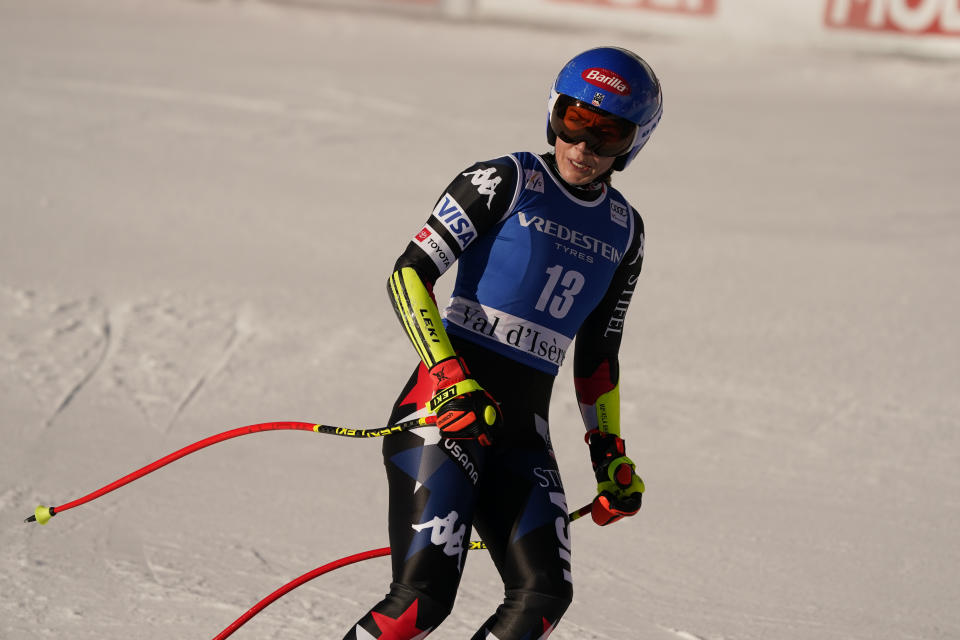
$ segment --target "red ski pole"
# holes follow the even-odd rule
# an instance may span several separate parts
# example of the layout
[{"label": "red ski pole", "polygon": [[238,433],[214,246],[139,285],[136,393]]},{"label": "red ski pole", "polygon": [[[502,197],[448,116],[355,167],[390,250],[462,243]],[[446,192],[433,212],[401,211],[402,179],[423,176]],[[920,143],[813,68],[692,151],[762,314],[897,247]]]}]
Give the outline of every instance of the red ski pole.
[{"label": "red ski pole", "polygon": [[297,578],[276,590],[252,607],[215,637],[214,640],[222,640],[228,637],[252,618],[265,608],[292,590],[313,579],[334,570],[354,563],[373,558],[389,555],[391,550],[389,546],[347,556],[321,566]]},{"label": "red ski pole", "polygon": [[182,448],[84,496],[55,507],[38,506],[33,515],[26,518],[25,522],[38,522],[42,525],[46,524],[53,516],[78,506],[85,504],[149,474],[181,458],[212,445],[237,437],[266,431],[287,430],[309,431],[353,438],[369,438],[380,437],[419,426],[430,424],[435,420],[432,416],[408,421],[380,429],[369,429],[351,428],[302,422],[272,422],[255,424],[237,428],[211,436]]}]

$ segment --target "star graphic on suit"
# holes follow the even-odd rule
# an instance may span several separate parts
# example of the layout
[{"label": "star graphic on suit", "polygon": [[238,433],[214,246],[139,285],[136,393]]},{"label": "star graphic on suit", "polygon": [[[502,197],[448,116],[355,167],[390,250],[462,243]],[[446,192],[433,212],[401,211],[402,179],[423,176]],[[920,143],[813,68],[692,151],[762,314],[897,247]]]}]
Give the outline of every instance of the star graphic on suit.
[{"label": "star graphic on suit", "polygon": [[357,640],[423,640],[433,629],[422,630],[416,627],[418,606],[418,599],[414,601],[401,615],[395,619],[374,611],[370,613],[382,634],[375,637],[358,625],[355,629]]}]

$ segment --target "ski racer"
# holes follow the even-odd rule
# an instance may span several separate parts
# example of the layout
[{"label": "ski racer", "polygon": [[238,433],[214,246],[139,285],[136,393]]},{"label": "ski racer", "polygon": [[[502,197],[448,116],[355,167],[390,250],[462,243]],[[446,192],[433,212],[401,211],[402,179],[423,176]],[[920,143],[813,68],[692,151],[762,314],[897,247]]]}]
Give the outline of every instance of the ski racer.
[{"label": "ski racer", "polygon": [[[580,53],[564,65],[554,81],[548,101],[546,134],[553,153],[518,152],[475,164],[457,174],[395,264],[388,286],[391,303],[421,361],[396,399],[389,424],[435,416],[437,422],[385,437],[382,448],[389,490],[388,522],[393,576],[388,594],[346,632],[345,640],[425,638],[451,613],[463,570],[472,526],[484,540],[504,584],[505,599],[472,639],[513,640],[547,638],[572,600],[571,554],[567,502],[550,440],[548,413],[553,382],[576,337],[572,360],[575,386],[597,485],[591,516],[598,525],[607,525],[638,512],[644,487],[621,439],[618,357],[627,309],[640,274],[644,248],[644,225],[639,214],[611,184],[611,173],[626,169],[649,138],[662,116],[661,86],[651,67],[634,53],[617,47],[599,47]],[[433,295],[433,285],[456,261],[458,268],[452,297],[441,316]]]}]

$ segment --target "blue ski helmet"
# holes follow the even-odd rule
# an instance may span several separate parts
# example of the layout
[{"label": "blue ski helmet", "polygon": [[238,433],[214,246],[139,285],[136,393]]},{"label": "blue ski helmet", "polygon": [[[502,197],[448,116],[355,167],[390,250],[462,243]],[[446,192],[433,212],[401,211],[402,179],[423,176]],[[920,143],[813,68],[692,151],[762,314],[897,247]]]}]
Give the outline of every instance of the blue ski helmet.
[{"label": "blue ski helmet", "polygon": [[662,97],[660,84],[650,65],[637,55],[625,49],[616,47],[599,47],[579,53],[561,69],[552,86],[548,103],[547,126],[547,138],[550,145],[555,146],[557,135],[550,121],[560,96],[567,96],[600,113],[616,116],[636,125],[636,134],[627,151],[618,156],[612,168],[619,171],[625,169],[647,141],[659,122],[662,114]]}]

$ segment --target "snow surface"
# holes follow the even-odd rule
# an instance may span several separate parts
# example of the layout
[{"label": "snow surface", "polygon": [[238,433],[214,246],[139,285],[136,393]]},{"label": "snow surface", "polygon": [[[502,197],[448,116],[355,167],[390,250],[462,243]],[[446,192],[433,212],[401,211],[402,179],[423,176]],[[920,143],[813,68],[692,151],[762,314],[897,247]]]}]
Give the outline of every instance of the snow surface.
[{"label": "snow surface", "polygon": [[[161,2],[142,0],[0,0],[0,635],[4,638],[211,638],[272,589],[322,563],[385,544],[385,489],[378,444],[291,431],[256,435],[217,445],[42,526],[21,522],[38,504],[61,505],[195,440],[242,425],[277,419],[379,427],[416,358],[386,302],[387,271],[452,175],[473,161],[521,149],[542,150],[546,89],[559,64],[582,49],[605,42],[633,48],[655,65],[665,88],[665,118],[649,146],[616,182],[645,216],[648,253],[622,351],[625,434],[648,487],[641,515],[615,527],[573,524],[576,600],[553,638],[674,640],[925,639],[960,638],[960,309],[959,64],[948,62],[633,36],[602,31],[455,22],[254,2]],[[248,623],[235,638],[338,638],[388,588],[389,562],[379,558],[345,568],[301,587]],[[558,380],[551,421],[571,508],[590,500],[593,488],[567,366]],[[454,614],[432,638],[468,638],[501,598],[490,560],[473,552]]]}]

